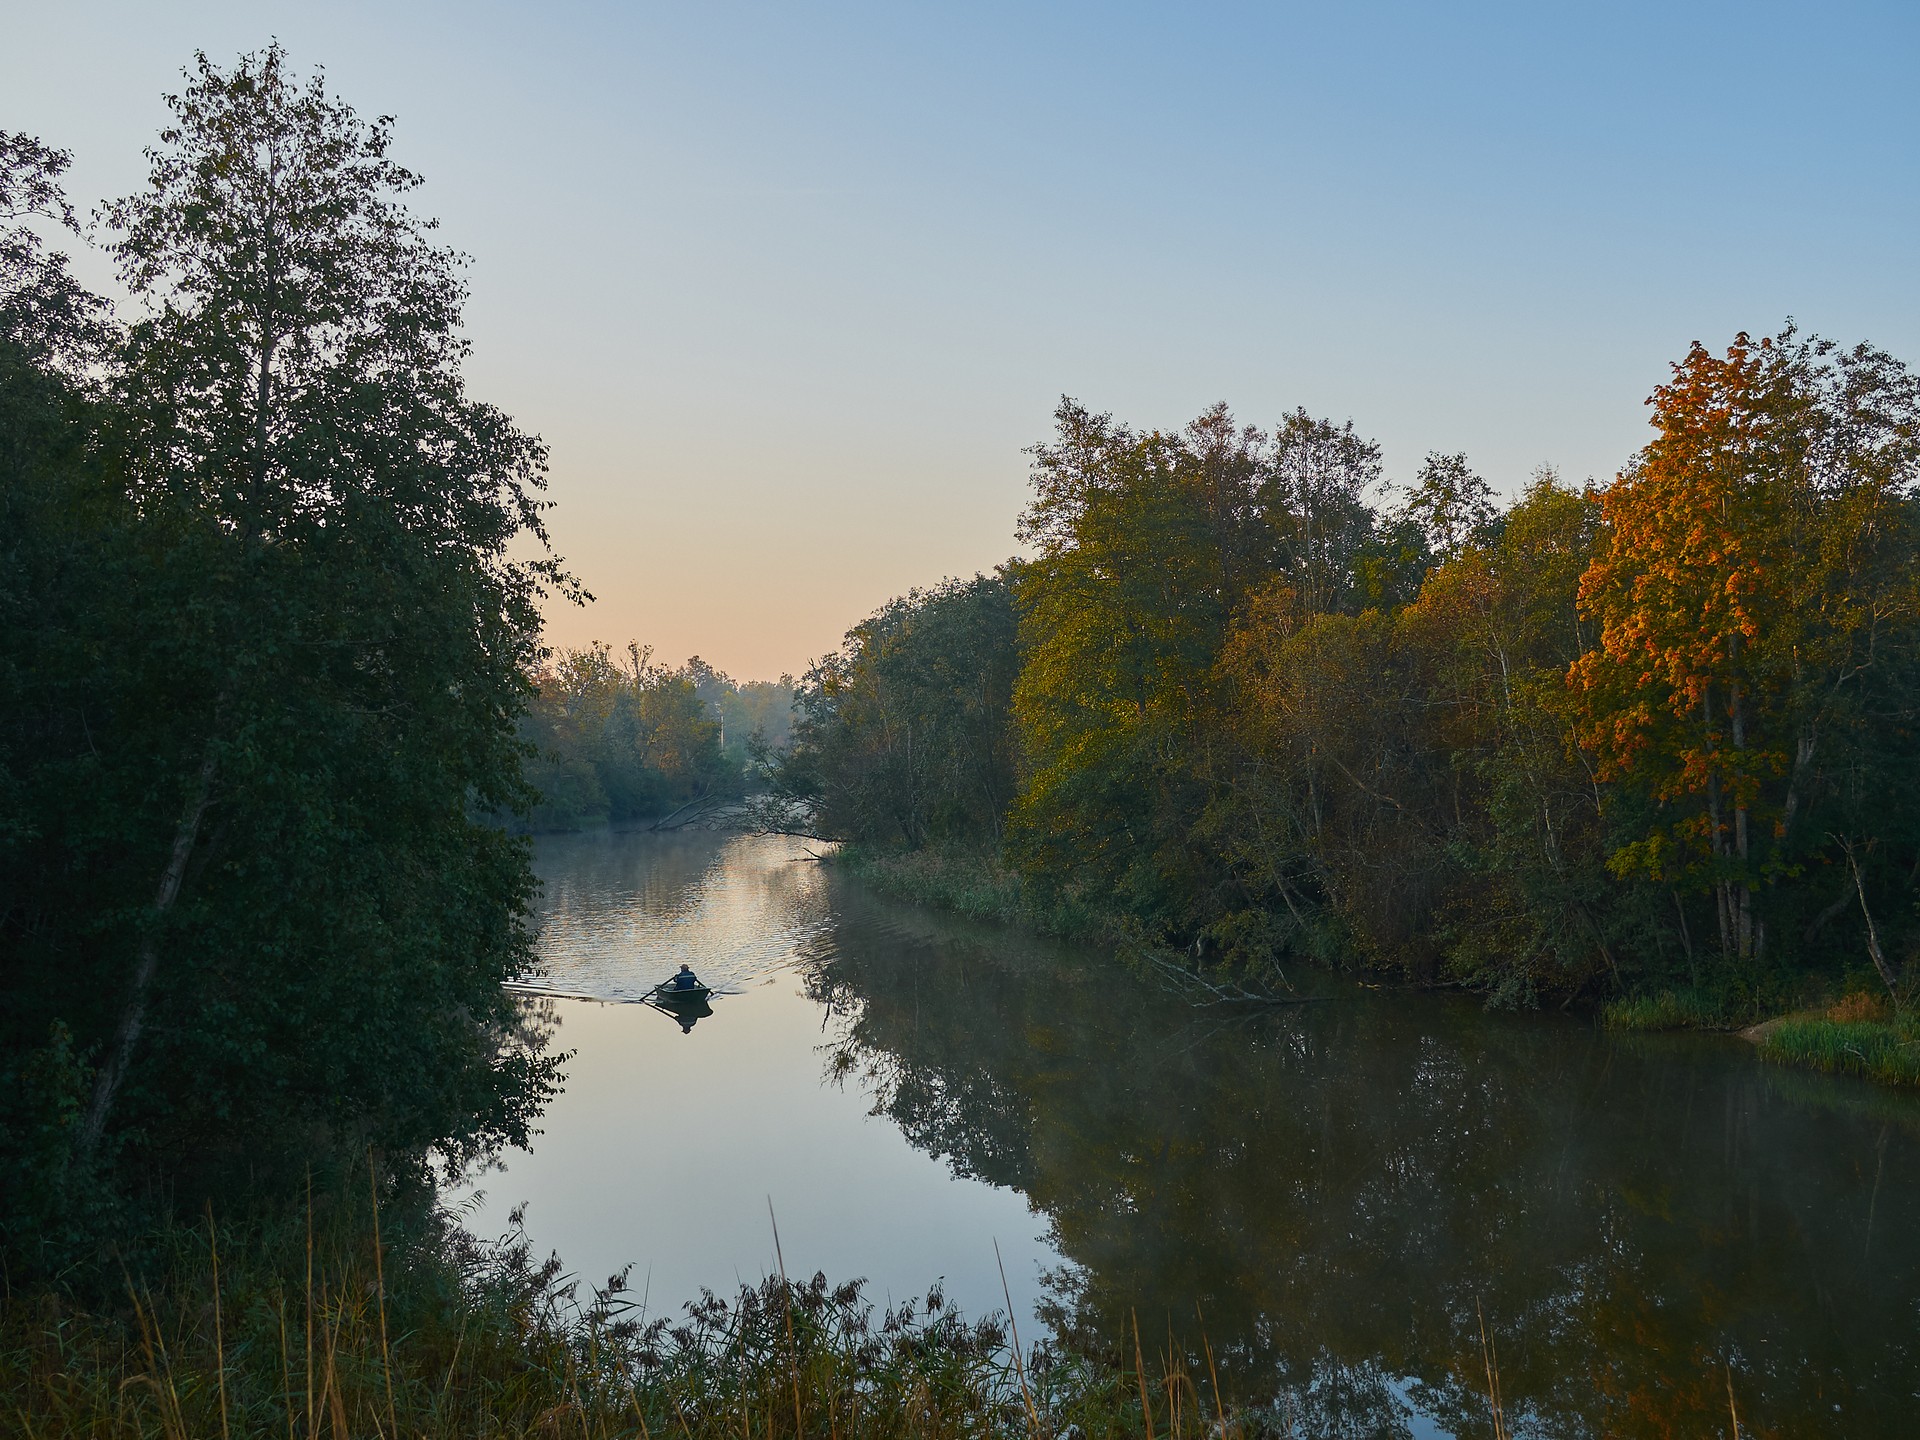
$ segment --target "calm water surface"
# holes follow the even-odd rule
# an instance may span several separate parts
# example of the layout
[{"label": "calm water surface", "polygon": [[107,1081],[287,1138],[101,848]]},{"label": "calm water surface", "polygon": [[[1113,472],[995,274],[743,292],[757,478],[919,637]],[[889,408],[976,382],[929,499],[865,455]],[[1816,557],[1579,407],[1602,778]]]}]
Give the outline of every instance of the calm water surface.
[{"label": "calm water surface", "polygon": [[[1304,1434],[1490,1436],[1480,1317],[1494,1342],[1510,1433],[1549,1436],[1726,1435],[1730,1379],[1745,1435],[1920,1435],[1920,1101],[1759,1065],[1741,1042],[1610,1036],[1560,1016],[1487,1016],[1471,1003],[1334,988],[1322,1002],[1283,1009],[1195,1008],[1097,955],[891,904],[815,863],[796,842],[710,835],[614,834],[542,840],[544,986],[582,999],[552,1000],[569,1076],[529,1154],[509,1154],[472,1223],[484,1231],[525,1200],[532,1237],[595,1279],[628,1262],[654,1313],[772,1269],[771,1199],[789,1272],[869,1277],[876,1299],[920,1294],[934,1278],[971,1314],[1005,1307],[996,1241],[1021,1329],[1109,1342],[1134,1313],[1156,1345],[1210,1343],[1225,1387],[1249,1403],[1270,1402]],[[724,991],[690,1032],[636,1000],[684,961]]]}]

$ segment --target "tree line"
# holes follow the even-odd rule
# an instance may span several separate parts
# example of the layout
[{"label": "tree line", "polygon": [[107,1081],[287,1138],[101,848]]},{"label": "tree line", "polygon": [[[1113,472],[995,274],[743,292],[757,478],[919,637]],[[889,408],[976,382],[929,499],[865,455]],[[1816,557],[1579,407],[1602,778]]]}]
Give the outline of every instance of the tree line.
[{"label": "tree line", "polygon": [[1844,349],[1791,328],[1714,352],[1696,343],[1649,398],[1653,437],[1610,484],[1573,486],[1546,468],[1504,505],[1462,454],[1429,454],[1409,485],[1387,487],[1379,447],[1352,427],[1296,411],[1269,429],[1243,425],[1219,405],[1177,432],[1139,431],[1067,399],[1033,458],[1033,496],[1019,523],[1030,558],[893,602],[803,676],[781,792],[823,837],[987,859],[1013,872],[1028,906],[1086,915],[1205,963],[1268,976],[1297,960],[1356,965],[1422,982],[1468,985],[1501,1005],[1670,991],[1726,1016],[1780,1006],[1818,980],[1903,994],[1920,942],[1920,387],[1906,365],[1868,344]]},{"label": "tree line", "polygon": [[147,184],[94,217],[128,300],[119,310],[78,284],[62,245],[83,232],[60,188],[69,155],[25,134],[0,134],[0,1237],[14,1279],[66,1263],[128,1205],[149,1214],[215,1194],[295,1195],[314,1170],[382,1154],[383,1173],[522,1140],[556,1080],[557,1060],[503,984],[532,962],[528,847],[492,818],[533,804],[521,727],[542,661],[540,601],[578,589],[545,547],[545,447],[465,387],[465,264],[406,203],[419,178],[393,159],[391,120],[364,121],[273,47],[223,68],[199,56],[150,155]]},{"label": "tree line", "polygon": [[701,798],[739,796],[756,777],[763,760],[787,745],[791,733],[791,680],[737,682],[695,656],[678,668],[654,662],[651,649],[632,642],[618,656],[604,643],[562,650],[546,659],[534,676],[535,691],[521,729],[532,749],[526,777],[539,797],[519,818],[534,830],[567,830],[664,814]]}]

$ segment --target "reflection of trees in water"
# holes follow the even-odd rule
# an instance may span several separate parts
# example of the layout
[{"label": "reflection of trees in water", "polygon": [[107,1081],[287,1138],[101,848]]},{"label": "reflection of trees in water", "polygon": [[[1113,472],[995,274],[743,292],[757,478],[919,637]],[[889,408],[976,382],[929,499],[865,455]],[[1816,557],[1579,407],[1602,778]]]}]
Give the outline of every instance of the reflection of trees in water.
[{"label": "reflection of trees in water", "polygon": [[879,1110],[958,1172],[1022,1190],[1048,1217],[1067,1267],[1052,1283],[1052,1320],[1072,1345],[1116,1346],[1136,1311],[1148,1346],[1199,1345],[1199,1310],[1226,1388],[1245,1399],[1283,1395],[1308,1433],[1405,1434],[1402,1395],[1457,1434],[1488,1434],[1478,1310],[1498,1342],[1502,1385],[1514,1433],[1659,1435],[1725,1429],[1727,1361],[1752,1433],[1906,1434],[1920,1359],[1913,1309],[1920,1292],[1920,1151],[1911,1105],[1892,1119],[1817,1101],[1852,1096],[1850,1087],[1783,1085],[1732,1044],[1627,1042],[1542,1017],[1494,1017],[1442,999],[1347,993],[1330,1003],[1236,1016],[1181,1007],[1104,961],[838,894],[836,932],[810,957],[809,986],[837,1011],[836,1066],[859,1071]]},{"label": "reflection of trees in water", "polygon": [[608,896],[617,897],[640,912],[664,922],[680,918],[696,909],[730,836],[706,832],[660,836],[638,831],[597,830],[583,833],[539,837],[535,850],[535,868],[543,886],[542,909],[548,916],[603,913]]},{"label": "reflection of trees in water", "polygon": [[536,870],[542,881],[540,956],[546,977],[591,993],[632,995],[635,983],[656,981],[684,960],[714,983],[741,983],[784,964],[794,940],[823,923],[823,888],[817,866],[794,862],[805,850],[792,840],[706,832],[616,832],[542,837],[536,846]]}]

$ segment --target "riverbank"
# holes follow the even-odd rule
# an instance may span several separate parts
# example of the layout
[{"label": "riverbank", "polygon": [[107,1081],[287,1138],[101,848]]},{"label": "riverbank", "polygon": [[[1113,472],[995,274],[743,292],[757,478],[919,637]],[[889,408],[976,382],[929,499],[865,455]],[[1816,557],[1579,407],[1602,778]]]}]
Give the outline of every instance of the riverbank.
[{"label": "riverbank", "polygon": [[1851,1075],[1894,1087],[1920,1087],[1920,1015],[1911,1008],[1896,1012],[1884,997],[1856,990],[1828,1003],[1801,1007],[1755,1020],[1731,1009],[1713,996],[1697,992],[1663,991],[1653,995],[1613,1000],[1602,1009],[1608,1028],[1642,1032],[1689,1030],[1737,1034],[1756,1046],[1762,1058],[1774,1063],[1831,1074]]},{"label": "riverbank", "polygon": [[[1608,1028],[1634,1032],[1695,1031],[1741,1034],[1755,1043],[1762,1058],[1773,1063],[1832,1074],[1854,1075],[1885,1085],[1920,1088],[1920,1012],[1894,1010],[1885,999],[1859,990],[1822,1004],[1772,1011],[1703,990],[1668,990],[1616,997],[1599,1006],[1599,1018]],[[1117,919],[1087,907],[1039,902],[998,855],[925,849],[907,852],[846,844],[832,860],[853,877],[887,895],[913,903],[1081,943],[1140,946]]]},{"label": "riverbank", "polygon": [[997,854],[937,849],[897,850],[847,843],[832,853],[831,862],[855,878],[888,895],[923,906],[1008,925],[1057,938],[1094,943],[1117,939],[1121,927],[1114,918],[1078,905],[1040,902],[1028,893],[1019,876]]},{"label": "riverbank", "polygon": [[1017,873],[996,854],[927,848],[913,851],[884,849],[845,843],[825,859],[881,894],[931,909],[1011,927],[1029,934],[1109,949],[1165,976],[1178,974],[1191,980],[1185,957],[1143,936],[1125,917],[1067,900],[1043,900],[1033,895]]},{"label": "riverbank", "polygon": [[521,1230],[482,1244],[432,1205],[389,1204],[385,1211],[337,1193],[304,1210],[217,1224],[172,1224],[135,1240],[124,1264],[70,1272],[62,1284],[8,1289],[0,1303],[0,1400],[11,1432],[41,1437],[348,1436],[681,1436],[685,1440],[971,1436],[1142,1431],[1141,1398],[1156,1394],[1154,1429],[1179,1428],[1173,1407],[1196,1404],[1192,1381],[1177,1371],[1151,1379],[1045,1351],[1016,1357],[998,1317],[968,1323],[938,1295],[876,1310],[858,1285],[770,1278],[726,1301],[710,1295],[672,1315],[648,1315],[617,1277],[600,1289],[580,1286],[555,1257],[538,1260]]},{"label": "riverbank", "polygon": [[[707,1293],[672,1316],[648,1316],[615,1278],[585,1292],[554,1255],[539,1262],[518,1228],[494,1243],[475,1242],[443,1211],[386,1213],[336,1194],[305,1210],[232,1224],[174,1225],[140,1238],[122,1270],[120,1298],[68,1282],[0,1294],[0,1408],[13,1432],[43,1440],[183,1440],[203,1436],[375,1437],[645,1440],[1042,1440],[1078,1436],[1224,1440],[1323,1434],[1311,1397],[1237,1406],[1220,1394],[1213,1349],[1203,1333],[1196,1353],[1132,1333],[1083,1354],[1050,1341],[1019,1348],[996,1314],[972,1323],[948,1307],[936,1286],[925,1298],[877,1309],[860,1284],[770,1277],[726,1300]],[[1475,1374],[1454,1398],[1462,1411],[1501,1415],[1499,1360],[1485,1349],[1485,1390]]]}]

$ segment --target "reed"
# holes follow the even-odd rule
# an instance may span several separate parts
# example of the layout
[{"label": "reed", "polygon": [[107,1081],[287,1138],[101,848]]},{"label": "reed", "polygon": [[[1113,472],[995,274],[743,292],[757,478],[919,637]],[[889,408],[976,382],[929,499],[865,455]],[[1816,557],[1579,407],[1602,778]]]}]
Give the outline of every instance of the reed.
[{"label": "reed", "polygon": [[[397,1196],[380,1198],[383,1246],[372,1245],[372,1194],[358,1188],[316,1196],[310,1216],[161,1230],[131,1255],[118,1292],[12,1288],[0,1295],[0,1433],[49,1440],[283,1436],[290,1440],[450,1440],[454,1437],[576,1437],[580,1440],[1272,1440],[1316,1433],[1286,1388],[1245,1409],[1225,1397],[1203,1316],[1195,1353],[1169,1333],[1164,1351],[1148,1359],[1138,1318],[1129,1315],[1128,1356],[1016,1343],[999,1316],[969,1323],[952,1311],[937,1286],[923,1298],[876,1310],[858,1284],[774,1276],[727,1299],[706,1294],[671,1317],[649,1317],[625,1294],[621,1277],[583,1289],[553,1256],[537,1260],[519,1223],[493,1243],[474,1242],[444,1212],[408,1215]],[[1493,1334],[1483,1321],[1478,1362],[1495,1437],[1512,1430]],[[311,1320],[310,1360],[304,1371],[293,1354],[301,1305]]]},{"label": "reed", "polygon": [[1743,1022],[1723,995],[1704,990],[1681,989],[1613,999],[1605,1004],[1602,1013],[1603,1023],[1611,1030],[1654,1032],[1689,1029],[1696,1030],[1728,1030]]},{"label": "reed", "polygon": [[[10,1289],[0,1300],[0,1430],[49,1440],[268,1435],[308,1440],[356,1437],[550,1436],[699,1440],[960,1440],[965,1437],[1141,1433],[1125,1377],[1016,1360],[999,1317],[970,1323],[951,1311],[939,1290],[900,1306],[876,1309],[855,1285],[774,1276],[727,1299],[708,1294],[673,1316],[648,1317],[615,1279],[584,1288],[552,1257],[537,1259],[518,1221],[496,1242],[475,1242],[444,1214],[405,1216],[396,1196],[345,1186],[280,1222],[232,1220],[159,1230],[132,1247],[121,1293],[68,1288]],[[302,1308],[308,1329],[305,1365],[294,1353]]]},{"label": "reed", "polygon": [[1768,1060],[1831,1073],[1857,1075],[1883,1084],[1920,1087],[1920,1017],[1911,1010],[1882,1018],[1846,1018],[1862,1011],[1864,1007],[1848,1007],[1844,1001],[1823,1015],[1789,1017],[1773,1026],[1761,1042],[1761,1055]]}]

